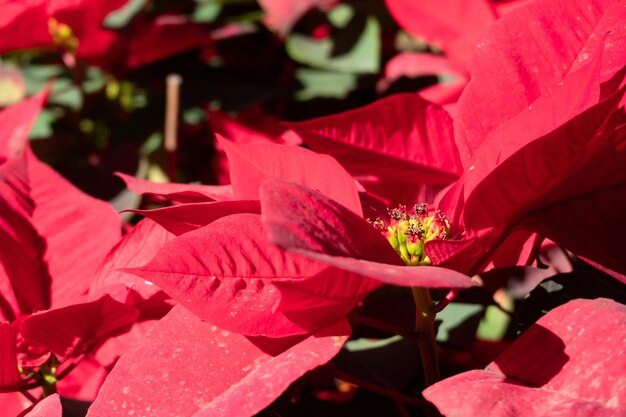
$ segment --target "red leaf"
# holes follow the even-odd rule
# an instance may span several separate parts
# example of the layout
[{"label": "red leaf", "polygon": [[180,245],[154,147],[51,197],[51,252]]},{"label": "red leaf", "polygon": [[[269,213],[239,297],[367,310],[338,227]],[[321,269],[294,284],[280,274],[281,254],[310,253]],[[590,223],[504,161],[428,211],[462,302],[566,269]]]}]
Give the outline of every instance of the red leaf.
[{"label": "red leaf", "polygon": [[46,266],[42,260],[47,246],[31,221],[35,207],[29,184],[25,157],[23,155],[0,166],[0,248],[0,262],[2,266],[0,272],[2,295],[8,305],[2,307],[2,314],[7,321],[12,321],[19,316],[48,308],[50,304],[50,277]]},{"label": "red leaf", "polygon": [[149,414],[166,416],[170,415],[199,417],[218,416],[253,415],[268,405],[287,388],[289,384],[309,370],[328,361],[339,351],[349,332],[346,323],[337,324],[316,336],[309,336],[301,342],[279,354],[271,355],[258,348],[246,337],[220,329],[202,321],[178,305],[148,333],[142,344],[122,357],[112,371],[88,413],[88,417],[111,417]]},{"label": "red leaf", "polygon": [[180,235],[206,225],[224,216],[240,213],[253,213],[260,214],[260,203],[255,200],[250,201],[246,200],[238,200],[234,201],[229,201],[197,203],[192,203],[151,210],[126,210],[128,211],[140,214],[153,220],[175,235]]},{"label": "red leaf", "polygon": [[74,304],[85,300],[90,282],[96,269],[113,246],[121,238],[121,222],[115,210],[107,203],[88,196],[73,186],[52,169],[35,158],[31,153],[27,151],[26,156],[28,168],[28,181],[31,187],[31,195],[35,206],[32,221],[38,232],[46,241],[45,261],[52,279],[51,286],[51,308]]},{"label": "red leaf", "polygon": [[123,271],[123,269],[141,266],[147,264],[164,244],[173,239],[174,235],[150,219],[144,219],[135,226],[130,232],[125,235],[109,253],[96,272],[90,287],[89,300],[95,300],[108,293],[119,302],[126,303],[128,292],[124,290],[118,297],[116,287],[121,286],[133,290],[146,301],[161,291],[158,287],[132,274]]},{"label": "red leaf", "polygon": [[276,31],[282,36],[287,35],[295,23],[308,11],[314,7],[318,7],[327,9],[337,2],[337,0],[259,0],[259,4],[265,13],[265,24]]},{"label": "red leaf", "polygon": [[436,267],[407,267],[382,235],[363,219],[331,200],[316,192],[283,180],[270,180],[263,184],[261,191],[262,216],[271,241],[293,252],[345,270],[360,274],[390,284],[406,286],[416,286],[434,288],[465,287],[476,285],[469,277],[454,271]]},{"label": "red leaf", "polygon": [[[36,46],[44,45],[50,43],[51,39],[46,22],[48,17],[46,11],[46,3],[43,1],[25,2],[5,1],[1,4],[2,10],[2,20],[0,20],[0,53],[5,53],[13,50]],[[42,23],[44,24],[34,24],[34,22]]]},{"label": "red leaf", "polygon": [[515,415],[534,416],[620,416],[626,413],[626,386],[622,383],[626,364],[623,348],[626,338],[626,307],[608,299],[575,300],[553,310],[535,324],[485,370],[470,371],[439,382],[424,391],[424,396],[436,405],[445,415],[494,417]]},{"label": "red leaf", "polygon": [[[626,211],[626,180],[618,185],[594,190],[549,206],[530,216],[524,220],[524,225],[536,231],[577,255],[590,260],[619,273],[611,273],[615,278],[626,284],[626,265],[622,242],[622,237],[626,235],[626,223],[623,216]],[[626,159],[619,165],[623,169]]]},{"label": "red leaf", "polygon": [[5,323],[0,323],[0,391],[11,390],[18,386],[22,382],[22,378],[18,369],[16,345],[17,345],[17,337],[18,331],[15,325]]},{"label": "red leaf", "polygon": [[172,183],[157,183],[141,179],[118,172],[114,173],[124,181],[129,189],[138,194],[151,194],[161,196],[173,202],[186,203],[192,203],[214,201],[230,200],[233,198],[232,193],[232,188],[229,186],[218,186]]},{"label": "red leaf", "polygon": [[435,2],[404,0],[386,0],[385,2],[391,13],[403,29],[417,37],[425,37],[429,42],[439,44],[449,56],[461,62],[468,60],[477,42],[495,20],[495,15],[487,0],[447,0]]},{"label": "red leaf", "polygon": [[46,88],[34,96],[8,108],[0,112],[0,158],[9,159],[16,157],[22,152],[28,141],[28,135],[49,93],[49,89]]},{"label": "red leaf", "polygon": [[[542,96],[550,96],[562,80],[582,67],[604,46],[601,59],[600,82],[607,81],[623,68],[626,57],[626,26],[622,25],[626,17],[622,2],[606,0],[541,0],[515,10],[495,23],[479,44],[469,64],[472,77],[458,104],[458,116],[455,120],[455,136],[465,165],[483,139],[500,126],[526,109]],[[532,128],[532,123],[521,123],[526,128]],[[594,102],[583,103],[583,109]]]},{"label": "red leaf", "polygon": [[275,177],[288,179],[319,190],[360,215],[361,208],[357,190],[353,179],[336,160],[326,155],[320,155],[306,149],[291,146],[272,144],[259,144],[239,145],[223,139],[219,141],[224,148],[229,159],[231,180],[235,197],[239,199],[253,199],[258,200],[260,184],[267,178]]},{"label": "red leaf", "polygon": [[38,402],[35,406],[25,417],[62,417],[62,407],[59,395],[57,394],[53,394]]},{"label": "red leaf", "polygon": [[[463,172],[454,141],[451,118],[444,110],[414,94],[399,94],[375,102],[361,108],[334,115],[288,125],[314,150],[334,156],[366,189],[395,202],[412,203],[416,197],[415,189],[419,186],[431,185],[444,186],[455,180]],[[302,183],[312,188],[311,184]]]},{"label": "red leaf", "polygon": [[127,64],[129,70],[178,54],[197,48],[212,46],[214,42],[207,27],[190,21],[185,17],[177,15],[162,15],[147,24],[133,26],[133,36],[129,39],[127,55],[128,59]]},{"label": "red leaf", "polygon": [[[265,335],[276,337],[308,333],[339,319],[349,312],[359,300],[380,285],[372,280],[331,268],[319,263],[283,251],[266,240],[259,214],[238,214],[225,217],[199,229],[187,233],[165,244],[150,263],[142,267],[127,270],[154,283],[179,302],[203,319],[225,329],[248,335]],[[283,294],[279,285],[287,285],[299,292],[298,298],[302,304],[289,303],[289,298]],[[299,312],[313,305],[321,312],[303,315]],[[336,286],[338,279],[343,283]]]},{"label": "red leaf", "polygon": [[[498,163],[499,156],[485,149],[477,159],[475,173],[469,172],[466,176],[465,226],[473,230],[500,224],[509,224],[527,213],[597,188],[625,181],[622,152],[616,152],[622,145],[624,134],[612,129],[613,123],[607,124],[612,115],[616,116],[615,124],[626,122],[622,111],[615,108],[621,97],[620,93],[592,107],[562,126],[542,137],[531,142],[503,161]],[[515,142],[516,137],[512,134],[509,141]],[[508,146],[501,147],[505,153]],[[498,164],[489,170],[489,165]]]},{"label": "red leaf", "polygon": [[129,325],[136,320],[138,313],[135,309],[113,300],[110,296],[106,295],[96,301],[82,304],[78,304],[34,314],[24,319],[20,325],[20,332],[26,343],[30,345],[38,345],[47,348],[62,360],[74,354],[81,353],[125,326]]}]

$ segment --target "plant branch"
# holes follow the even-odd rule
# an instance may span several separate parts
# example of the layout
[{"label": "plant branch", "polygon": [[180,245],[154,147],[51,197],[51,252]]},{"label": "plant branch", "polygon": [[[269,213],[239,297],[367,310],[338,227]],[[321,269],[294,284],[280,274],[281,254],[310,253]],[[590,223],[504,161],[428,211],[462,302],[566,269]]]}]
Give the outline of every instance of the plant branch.
[{"label": "plant branch", "polygon": [[435,336],[435,324],[434,326],[435,314],[433,311],[433,303],[429,292],[427,288],[413,287],[412,291],[416,306],[415,328],[415,332],[423,336],[418,339],[418,343],[423,367],[425,388],[439,381],[440,377]]}]

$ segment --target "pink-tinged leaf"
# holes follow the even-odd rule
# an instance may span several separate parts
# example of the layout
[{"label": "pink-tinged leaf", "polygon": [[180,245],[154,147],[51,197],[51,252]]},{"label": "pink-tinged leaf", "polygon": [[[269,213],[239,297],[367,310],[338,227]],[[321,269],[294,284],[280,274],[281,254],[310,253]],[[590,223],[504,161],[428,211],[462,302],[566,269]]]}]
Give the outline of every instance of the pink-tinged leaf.
[{"label": "pink-tinged leaf", "polygon": [[229,200],[233,199],[232,186],[217,186],[173,183],[157,183],[138,178],[118,172],[115,174],[124,181],[129,189],[138,194],[151,194],[163,197],[171,201],[181,203],[191,203],[215,201]]},{"label": "pink-tinged leaf", "polygon": [[6,323],[0,323],[0,391],[10,390],[18,385],[22,382],[22,378],[18,369],[16,345],[17,345],[17,338],[18,330],[16,326]]},{"label": "pink-tinged leaf", "polygon": [[20,332],[25,342],[31,345],[38,345],[48,349],[61,359],[66,358],[73,354],[82,353],[104,339],[134,322],[138,315],[138,310],[113,300],[110,296],[106,295],[98,300],[89,303],[79,304],[33,314],[22,321],[20,325]]},{"label": "pink-tinged leaf", "polygon": [[624,382],[624,370],[626,366],[626,357],[623,353],[623,347],[626,342],[626,306],[607,299],[574,300],[551,311],[528,330],[508,349],[484,370],[470,371],[439,382],[424,391],[424,396],[436,405],[443,414],[462,417],[479,415],[487,417],[522,416],[552,416],[575,417],[591,416],[612,417],[623,416],[626,412],[626,386]]},{"label": "pink-tinged leaf", "polygon": [[36,95],[4,110],[0,114],[0,158],[4,159],[8,159],[16,157],[20,154],[28,141],[28,135],[50,91],[46,88]]},{"label": "pink-tinged leaf", "polygon": [[468,287],[476,284],[468,277],[455,271],[434,267],[407,267],[381,234],[362,218],[319,193],[299,185],[282,180],[271,180],[263,184],[261,191],[262,217],[271,241],[293,252],[345,270],[364,275],[382,282],[397,285],[435,288]]},{"label": "pink-tinged leaf", "polygon": [[143,219],[130,232],[125,235],[109,253],[96,272],[89,291],[89,299],[93,301],[108,293],[117,301],[127,304],[128,291],[118,291],[118,286],[130,289],[136,293],[141,299],[147,300],[155,296],[162,291],[153,284],[137,277],[122,270],[147,264],[164,244],[173,239],[174,235],[150,219]]},{"label": "pink-tinged leaf", "polygon": [[358,193],[353,179],[335,159],[326,155],[321,155],[306,149],[291,146],[272,144],[259,144],[239,145],[221,138],[220,142],[227,154],[230,166],[230,175],[235,197],[239,199],[253,199],[258,200],[260,184],[266,179],[273,177],[288,179],[318,190],[358,214],[362,214]]},{"label": "pink-tinged leaf", "polygon": [[[266,237],[258,214],[239,214],[222,218],[206,226],[180,236],[164,245],[151,262],[144,266],[127,270],[157,285],[173,298],[203,319],[224,329],[247,335],[263,335],[279,337],[312,332],[346,315],[360,299],[380,285],[375,281],[339,270],[299,256],[290,254],[271,244]],[[282,292],[279,284],[286,285],[298,292],[302,305],[294,305]],[[314,305],[319,310],[319,314],[304,314],[300,313]]]},{"label": "pink-tinged leaf", "polygon": [[55,393],[45,398],[36,404],[35,407],[24,417],[62,417],[62,407],[59,395]]},{"label": "pink-tinged leaf", "polygon": [[[499,155],[485,148],[476,161],[474,171],[467,172],[465,185],[466,199],[464,216],[466,228],[474,230],[517,221],[530,210],[536,210],[595,189],[626,181],[623,168],[625,156],[618,149],[623,148],[624,131],[615,130],[614,126],[626,122],[623,111],[615,109],[621,97],[619,93],[587,110],[552,132],[531,142],[503,161],[498,163]],[[510,139],[513,143],[521,135],[510,134]]]},{"label": "pink-tinged leaf", "polygon": [[151,219],[159,224],[167,230],[177,236],[193,230],[197,229],[225,216],[240,213],[253,213],[260,214],[260,203],[256,200],[237,200],[235,201],[229,201],[197,203],[192,203],[151,210],[127,210],[144,216]]},{"label": "pink-tinged leaf", "polygon": [[415,197],[417,187],[427,185],[445,186],[455,180],[463,171],[453,137],[452,119],[442,108],[426,101],[416,94],[398,94],[375,102],[361,108],[334,115],[287,125],[294,131],[314,150],[332,155],[368,190],[395,202],[411,203]]},{"label": "pink-tinged leaf", "polygon": [[[317,335],[310,335],[294,346],[272,355],[256,346],[251,340],[241,335],[223,330],[201,320],[178,305],[163,319],[149,331],[141,345],[124,355],[117,363],[88,412],[87,417],[127,417],[129,412],[139,417],[176,415],[182,417],[195,417],[253,415],[268,405],[276,398],[295,380],[307,371],[327,362],[338,352],[349,334],[349,326],[344,322],[334,325]],[[158,385],[158,390],[145,388]]]},{"label": "pink-tinged leaf", "polygon": [[[455,133],[464,164],[468,161],[484,138],[500,126],[533,104],[539,97],[551,95],[554,90],[567,76],[583,67],[601,50],[600,82],[607,81],[623,68],[626,57],[626,27],[622,24],[626,17],[626,12],[621,1],[601,0],[541,0],[515,10],[495,23],[479,44],[469,64],[472,77],[458,104],[458,116],[455,120]],[[525,128],[532,127],[532,123],[524,123]],[[583,103],[585,108],[594,102]]]},{"label": "pink-tinged leaf", "polygon": [[283,36],[287,35],[295,24],[306,12],[315,7],[324,9],[328,9],[338,1],[336,0],[259,0],[259,4],[265,13],[264,23],[270,28],[276,31],[279,35]]},{"label": "pink-tinged leaf", "polygon": [[404,0],[386,0],[385,2],[390,12],[403,29],[415,36],[425,38],[428,42],[440,45],[449,56],[460,62],[464,62],[468,60],[477,42],[495,20],[495,14],[487,0],[447,0],[435,2]]},{"label": "pink-tinged leaf", "polygon": [[75,304],[86,300],[89,285],[95,271],[110,250],[121,237],[121,222],[115,210],[106,202],[90,197],[76,188],[48,166],[39,161],[30,151],[25,152],[28,165],[28,180],[31,187],[31,195],[35,205],[32,221],[38,232],[46,241],[45,261],[52,279],[51,286],[51,308]]}]

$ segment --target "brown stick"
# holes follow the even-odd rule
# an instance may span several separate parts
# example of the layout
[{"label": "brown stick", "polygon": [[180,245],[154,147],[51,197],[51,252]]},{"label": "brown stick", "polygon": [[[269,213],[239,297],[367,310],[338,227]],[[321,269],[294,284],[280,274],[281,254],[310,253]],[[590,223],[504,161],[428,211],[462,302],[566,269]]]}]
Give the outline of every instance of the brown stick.
[{"label": "brown stick", "polygon": [[178,144],[177,139],[178,121],[180,102],[180,86],[182,82],[181,76],[177,74],[169,74],[166,79],[166,105],[164,141],[164,147],[167,157],[167,174],[171,182],[175,181],[177,168],[177,156]]}]

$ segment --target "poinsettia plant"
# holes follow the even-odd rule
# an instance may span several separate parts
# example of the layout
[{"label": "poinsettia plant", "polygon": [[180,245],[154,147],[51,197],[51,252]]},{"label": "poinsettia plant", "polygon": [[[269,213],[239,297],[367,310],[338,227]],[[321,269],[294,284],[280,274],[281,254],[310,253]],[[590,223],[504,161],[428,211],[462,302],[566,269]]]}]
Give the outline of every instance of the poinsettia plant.
[{"label": "poinsettia plant", "polygon": [[442,3],[264,0],[181,2],[125,0],[113,2],[0,2],[0,131],[0,403],[4,414],[24,416],[300,416],[304,415],[615,416],[626,414],[624,343],[626,339],[626,269],[621,238],[625,233],[626,55],[625,8],[622,0],[447,1]]}]

